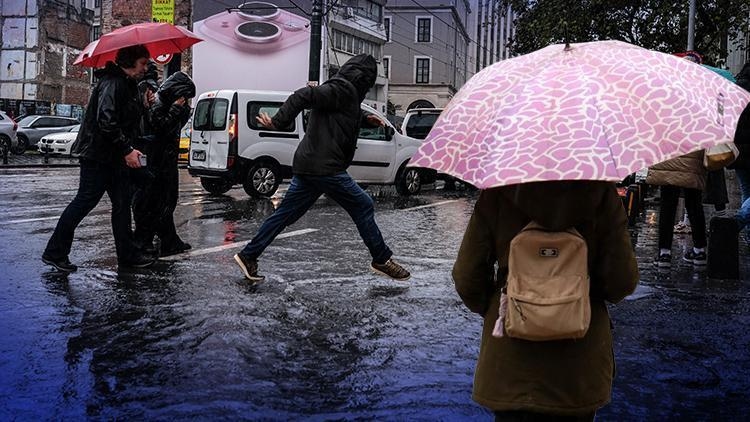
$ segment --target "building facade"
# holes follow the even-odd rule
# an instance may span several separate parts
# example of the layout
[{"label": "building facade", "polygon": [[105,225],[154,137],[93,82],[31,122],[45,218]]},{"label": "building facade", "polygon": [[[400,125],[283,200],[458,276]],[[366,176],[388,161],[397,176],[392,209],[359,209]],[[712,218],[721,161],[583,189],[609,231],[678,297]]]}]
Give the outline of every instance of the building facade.
[{"label": "building facade", "polygon": [[83,105],[87,101],[89,93],[90,70],[73,64],[80,51],[90,42],[92,24],[94,19],[93,0],[2,0],[0,16],[0,98],[4,109],[14,115],[25,113],[55,114],[56,104]]},{"label": "building facade", "polygon": [[[324,10],[330,11],[326,16],[323,32],[323,75],[333,76],[349,58],[359,54],[370,54],[383,65],[383,46],[386,42],[386,29],[383,24],[385,0],[344,0],[334,1],[324,1]],[[385,114],[389,88],[384,66],[380,66],[375,86],[367,95],[364,103]]]},{"label": "building facade", "polygon": [[470,76],[471,42],[468,26],[471,7],[468,0],[393,0],[388,2],[383,22],[386,34],[386,42],[383,55],[384,72],[389,79],[389,100],[394,106],[397,115],[403,115],[408,109],[416,107],[444,107]]},{"label": "building facade", "polygon": [[473,74],[498,61],[511,57],[510,43],[515,37],[514,12],[510,6],[503,6],[501,0],[474,0],[474,12],[470,19],[470,31],[475,41],[472,45],[470,64]]}]

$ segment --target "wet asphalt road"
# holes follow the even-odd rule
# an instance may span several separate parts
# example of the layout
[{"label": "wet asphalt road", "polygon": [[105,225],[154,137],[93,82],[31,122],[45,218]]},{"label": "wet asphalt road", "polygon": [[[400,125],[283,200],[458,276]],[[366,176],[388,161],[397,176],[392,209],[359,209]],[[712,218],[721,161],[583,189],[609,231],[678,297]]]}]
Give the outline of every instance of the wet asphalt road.
[{"label": "wet asphalt road", "polygon": [[[409,283],[391,282],[368,272],[369,255],[347,215],[335,203],[322,199],[265,252],[259,264],[267,282],[254,286],[246,282],[231,258],[278,204],[278,200],[250,200],[239,187],[220,197],[210,197],[183,170],[177,230],[194,248],[190,255],[159,263],[147,270],[117,271],[106,199],[78,227],[71,260],[80,266],[78,272],[61,277],[38,260],[61,211],[76,192],[78,169],[16,169],[0,170],[0,339],[0,420],[79,419],[251,419],[492,420],[491,414],[471,401],[471,385],[482,320],[464,309],[448,275],[475,199],[474,193],[433,190],[412,198],[399,198],[388,189],[371,189],[376,200],[376,219],[396,257],[414,273]],[[617,372],[612,403],[599,412],[598,420],[741,419],[750,408],[750,333],[750,260],[743,240],[742,281],[711,280],[682,263],[665,272],[656,272],[650,262],[656,247],[656,215],[651,205],[632,233],[642,272],[637,294],[611,308],[615,327]],[[675,237],[675,255],[685,247],[684,236]]]}]

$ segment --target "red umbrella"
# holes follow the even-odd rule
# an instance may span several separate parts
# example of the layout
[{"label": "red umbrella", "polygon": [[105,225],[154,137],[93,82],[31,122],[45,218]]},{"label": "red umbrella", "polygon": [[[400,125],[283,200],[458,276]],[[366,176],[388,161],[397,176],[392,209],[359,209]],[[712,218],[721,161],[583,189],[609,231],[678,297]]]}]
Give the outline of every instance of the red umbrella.
[{"label": "red umbrella", "polygon": [[148,49],[152,58],[165,54],[180,52],[202,40],[185,28],[167,23],[153,23],[149,22],[126,26],[103,35],[97,40],[90,43],[80,54],[74,63],[90,67],[103,67],[107,61],[114,61],[117,51],[122,48],[139,44],[145,45]]}]

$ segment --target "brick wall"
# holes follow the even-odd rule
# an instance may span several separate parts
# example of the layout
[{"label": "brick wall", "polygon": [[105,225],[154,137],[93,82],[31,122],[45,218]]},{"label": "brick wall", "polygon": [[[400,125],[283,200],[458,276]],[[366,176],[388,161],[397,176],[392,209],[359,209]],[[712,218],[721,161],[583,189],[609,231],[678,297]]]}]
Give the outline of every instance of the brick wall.
[{"label": "brick wall", "polygon": [[76,21],[58,9],[48,6],[40,9],[39,17],[40,21],[39,30],[39,73],[36,80],[38,86],[36,99],[42,101],[48,101],[55,103],[84,105],[88,100],[90,79],[90,70],[73,64],[79,52],[89,43],[91,27],[88,23]]},{"label": "brick wall", "polygon": [[113,29],[135,23],[150,22],[151,20],[151,0],[113,0],[112,3],[111,16],[113,21],[112,26]]}]

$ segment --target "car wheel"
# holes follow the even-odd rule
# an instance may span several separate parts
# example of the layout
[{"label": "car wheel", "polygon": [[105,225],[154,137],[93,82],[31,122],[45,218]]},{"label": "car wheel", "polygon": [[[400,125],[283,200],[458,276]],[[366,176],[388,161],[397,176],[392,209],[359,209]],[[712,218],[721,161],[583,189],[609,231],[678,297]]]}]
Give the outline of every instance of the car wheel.
[{"label": "car wheel", "polygon": [[24,154],[29,145],[29,139],[22,135],[17,135],[17,143],[16,148],[15,148],[10,151],[15,154],[20,155]]},{"label": "car wheel", "polygon": [[261,160],[254,163],[250,168],[243,184],[244,191],[252,197],[259,198],[266,198],[270,197],[276,192],[281,181],[281,176],[279,166],[272,161]]},{"label": "car wheel", "polygon": [[220,195],[225,193],[229,191],[232,187],[232,183],[228,180],[217,178],[200,178],[200,181],[203,188],[208,192],[215,195]]},{"label": "car wheel", "polygon": [[420,192],[422,187],[422,179],[419,169],[404,167],[400,172],[396,180],[396,189],[398,193],[403,196],[407,196],[416,194]]}]

